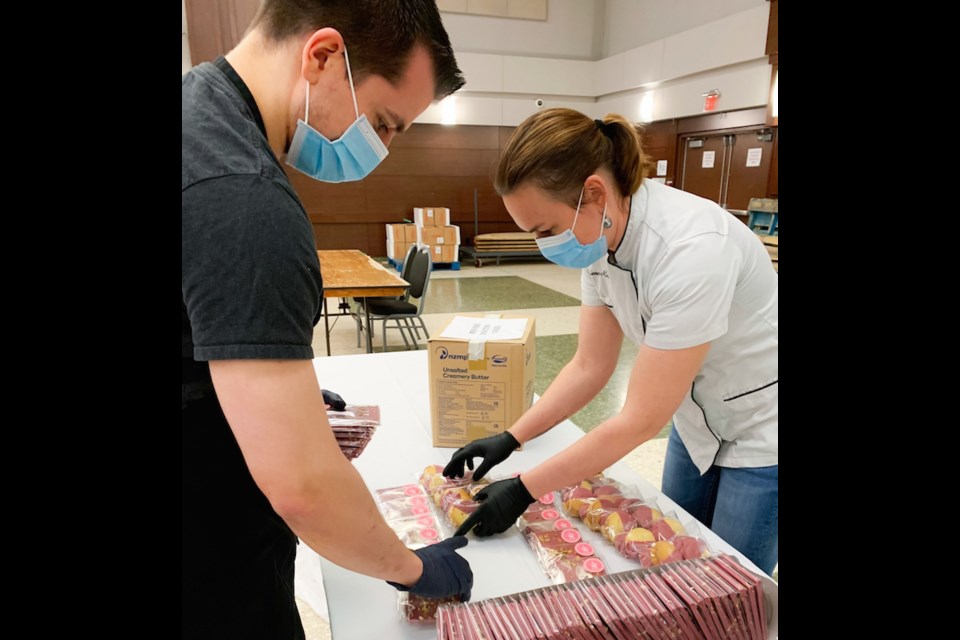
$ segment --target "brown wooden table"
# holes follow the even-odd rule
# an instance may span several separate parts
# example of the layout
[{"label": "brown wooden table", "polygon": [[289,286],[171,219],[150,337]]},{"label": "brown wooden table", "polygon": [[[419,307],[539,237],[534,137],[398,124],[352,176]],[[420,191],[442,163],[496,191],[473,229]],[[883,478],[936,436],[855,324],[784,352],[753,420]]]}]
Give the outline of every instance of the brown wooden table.
[{"label": "brown wooden table", "polygon": [[[383,296],[396,297],[403,295],[410,285],[393,271],[388,269],[359,250],[319,250],[318,254],[323,282],[325,336],[327,355],[331,355],[329,319],[327,299],[333,297],[347,298],[352,297],[362,298]],[[367,353],[372,353],[372,335],[368,306],[363,304],[366,323],[366,339]]]}]

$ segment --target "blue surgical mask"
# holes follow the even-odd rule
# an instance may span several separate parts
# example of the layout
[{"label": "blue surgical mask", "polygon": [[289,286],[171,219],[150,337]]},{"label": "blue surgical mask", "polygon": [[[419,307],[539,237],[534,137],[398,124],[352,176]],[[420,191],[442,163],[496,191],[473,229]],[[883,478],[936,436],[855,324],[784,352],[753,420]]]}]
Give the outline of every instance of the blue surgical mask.
[{"label": "blue surgical mask", "polygon": [[570,229],[556,235],[537,239],[537,244],[544,257],[558,265],[573,268],[585,268],[602,258],[607,252],[607,241],[603,233],[606,206],[604,206],[603,214],[601,219],[600,234],[597,240],[587,245],[581,244],[573,233],[578,217],[583,194],[582,188],[574,221]]},{"label": "blue surgical mask", "polygon": [[345,58],[353,102],[357,118],[338,140],[331,141],[308,124],[310,83],[307,83],[305,119],[299,121],[286,158],[287,164],[316,180],[332,183],[358,181],[370,174],[388,154],[388,150],[371,125],[365,115],[359,115],[353,81],[346,49],[344,49]]}]

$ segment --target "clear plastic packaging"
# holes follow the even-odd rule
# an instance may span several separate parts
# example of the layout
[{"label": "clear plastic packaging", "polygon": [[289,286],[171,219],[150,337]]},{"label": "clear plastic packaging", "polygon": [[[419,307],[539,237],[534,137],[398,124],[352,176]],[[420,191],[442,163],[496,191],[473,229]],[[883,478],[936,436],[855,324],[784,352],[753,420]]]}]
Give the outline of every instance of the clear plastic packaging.
[{"label": "clear plastic packaging", "polygon": [[439,607],[445,604],[456,603],[460,602],[460,597],[456,596],[440,599],[425,598],[406,592],[399,592],[398,597],[398,607],[401,619],[413,623],[432,623],[436,620]]},{"label": "clear plastic packaging", "polygon": [[766,629],[760,625],[758,605],[763,606],[759,578],[752,577],[726,555],[678,563],[657,569],[642,569],[626,573],[562,584],[480,602],[441,606],[437,618],[438,637],[447,640],[618,640],[622,638],[659,640],[765,640]]},{"label": "clear plastic packaging", "polygon": [[676,571],[677,565],[669,565],[659,574],[664,580],[683,601],[692,614],[697,626],[708,640],[722,640],[719,636],[719,632],[713,621],[704,597],[688,583],[683,574]]},{"label": "clear plastic packaging", "polygon": [[434,515],[425,515],[414,519],[395,521],[389,523],[400,539],[408,548],[415,549],[434,544],[442,539],[442,529],[440,523]]},{"label": "clear plastic packaging", "polygon": [[767,625],[766,610],[763,598],[763,591],[760,578],[743,568],[733,557],[726,555],[720,555],[714,559],[732,575],[737,577],[747,588],[746,598],[749,604],[755,620],[755,625],[759,630],[759,637],[766,638],[767,634]]},{"label": "clear plastic packaging", "polygon": [[380,423],[380,411],[378,406],[360,406],[348,405],[343,412],[327,411],[328,421],[339,446],[346,457],[351,460],[359,456],[370,442],[376,429]]},{"label": "clear plastic packaging", "polygon": [[652,523],[648,528],[654,536],[656,540],[671,540],[677,535],[686,535],[686,529],[680,521],[675,512],[668,512],[661,518]]},{"label": "clear plastic packaging", "polygon": [[338,411],[328,410],[327,413],[328,420],[333,427],[344,426],[380,426],[380,411],[379,406],[373,405],[347,405],[343,411]]}]

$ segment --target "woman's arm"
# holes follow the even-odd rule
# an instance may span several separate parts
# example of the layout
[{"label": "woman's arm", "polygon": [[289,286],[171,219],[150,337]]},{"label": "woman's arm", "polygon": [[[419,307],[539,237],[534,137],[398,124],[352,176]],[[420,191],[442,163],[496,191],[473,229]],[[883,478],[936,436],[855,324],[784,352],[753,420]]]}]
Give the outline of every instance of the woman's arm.
[{"label": "woman's arm", "polygon": [[538,436],[578,411],[594,398],[609,380],[616,366],[623,338],[622,330],[612,312],[605,306],[581,306],[578,347],[573,359],[565,365],[537,403],[514,423],[509,431],[521,444]]},{"label": "woman's arm", "polygon": [[657,349],[644,345],[640,347],[630,379],[625,405],[619,414],[607,420],[577,442],[530,471],[522,474],[522,481],[532,495],[537,496],[558,488],[572,484],[603,470],[652,437],[667,423],[689,390],[708,353],[710,344],[706,343],[685,349],[667,350]]}]

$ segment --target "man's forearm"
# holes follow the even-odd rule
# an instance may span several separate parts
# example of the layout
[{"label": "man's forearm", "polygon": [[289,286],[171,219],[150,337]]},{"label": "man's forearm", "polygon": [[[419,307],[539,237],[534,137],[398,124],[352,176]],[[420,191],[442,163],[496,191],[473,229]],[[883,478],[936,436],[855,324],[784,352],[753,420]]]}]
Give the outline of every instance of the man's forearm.
[{"label": "man's forearm", "polygon": [[368,490],[357,472],[340,451],[327,419],[321,390],[310,361],[250,361],[211,361],[211,373],[220,401],[252,476],[275,510],[302,540],[323,556],[350,570],[405,585],[415,584],[422,572],[422,564],[418,557],[405,547],[381,517]]},{"label": "man's forearm", "polygon": [[298,507],[286,509],[282,516],[297,536],[323,557],[338,565],[355,572],[409,586],[415,584],[422,572],[422,563],[400,540],[384,521],[367,489],[356,470],[345,460],[341,469],[311,479],[302,496],[297,501]]}]

